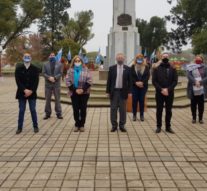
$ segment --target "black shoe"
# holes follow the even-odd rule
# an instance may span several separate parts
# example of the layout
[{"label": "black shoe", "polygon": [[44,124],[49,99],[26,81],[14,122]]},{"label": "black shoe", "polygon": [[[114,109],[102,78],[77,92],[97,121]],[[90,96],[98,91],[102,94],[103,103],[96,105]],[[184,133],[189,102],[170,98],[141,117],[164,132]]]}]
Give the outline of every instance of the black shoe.
[{"label": "black shoe", "polygon": [[113,132],[117,131],[117,128],[113,127],[111,130],[111,132]]},{"label": "black shoe", "polygon": [[16,132],[16,134],[20,134],[22,131],[21,127],[20,129],[19,127]]},{"label": "black shoe", "polygon": [[56,117],[59,119],[63,119],[64,118],[60,115]]},{"label": "black shoe", "polygon": [[137,118],[134,114],[133,119],[134,122],[135,120],[136,122]]},{"label": "black shoe", "polygon": [[156,134],[157,132],[157,134],[161,132],[161,128],[157,128],[155,132]]},{"label": "black shoe", "polygon": [[167,128],[166,131],[167,132],[172,134],[176,134],[175,133],[171,128]]},{"label": "black shoe", "polygon": [[194,120],[193,118],[192,123],[195,124],[196,122],[195,118]]},{"label": "black shoe", "polygon": [[200,125],[201,124],[204,124],[204,121],[203,120],[199,120]]},{"label": "black shoe", "polygon": [[119,131],[123,132],[127,132],[127,130],[123,127],[119,129],[121,130]]},{"label": "black shoe", "polygon": [[38,133],[39,132],[39,128],[37,127],[34,128],[34,133]]},{"label": "black shoe", "polygon": [[50,116],[46,116],[42,119],[45,120],[46,120],[50,118]]},{"label": "black shoe", "polygon": [[144,116],[140,116],[140,120],[143,121],[144,121]]}]

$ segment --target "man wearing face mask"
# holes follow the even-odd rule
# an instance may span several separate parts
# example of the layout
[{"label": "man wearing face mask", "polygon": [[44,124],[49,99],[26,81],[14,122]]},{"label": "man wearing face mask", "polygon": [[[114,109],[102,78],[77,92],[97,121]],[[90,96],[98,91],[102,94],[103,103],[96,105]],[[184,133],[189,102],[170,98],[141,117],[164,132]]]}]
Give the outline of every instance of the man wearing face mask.
[{"label": "man wearing face mask", "polygon": [[162,122],[162,114],[164,106],[165,105],[166,114],[165,119],[165,124],[166,132],[172,133],[173,134],[174,132],[171,127],[172,108],[173,104],[174,96],[174,89],[177,84],[178,80],[176,69],[171,66],[169,62],[169,54],[165,53],[162,56],[162,60],[161,64],[154,69],[153,72],[152,78],[152,82],[156,90],[156,110],[157,126],[156,133],[160,133],[161,132]]},{"label": "man wearing face mask", "polygon": [[55,54],[53,53],[51,53],[49,57],[49,62],[44,65],[43,68],[43,74],[45,78],[45,97],[46,101],[45,108],[45,117],[42,119],[46,120],[49,118],[50,118],[52,112],[51,107],[51,100],[52,94],[54,94],[55,100],[55,109],[56,115],[58,119],[63,119],[62,114],[62,110],[60,102],[60,98],[61,82],[62,71],[62,67],[61,63],[57,62],[56,59]]},{"label": "man wearing face mask", "polygon": [[18,124],[18,128],[16,132],[16,134],[20,134],[22,131],[23,127],[24,117],[26,106],[26,102],[28,101],[33,123],[34,132],[36,133],[39,131],[37,118],[36,107],[36,101],[37,95],[36,91],[37,91],[39,79],[39,72],[38,68],[31,64],[31,56],[29,53],[25,53],[23,57],[23,62],[25,63],[16,68],[15,73],[15,78],[17,86],[16,100],[17,98],[19,102],[19,109]]},{"label": "man wearing face mask", "polygon": [[[124,65],[125,59],[124,55],[122,53],[118,53],[116,57],[117,64],[110,67],[109,70],[107,84],[106,92],[108,97],[110,98],[111,114],[111,121],[112,127],[111,132],[116,132],[119,124],[119,128],[121,132],[126,132],[125,123],[126,125],[126,101],[127,103],[128,94],[131,94],[131,84],[132,86],[131,80],[131,76],[130,69],[128,66]],[[117,118],[117,112],[119,108],[119,112],[120,116],[119,119],[119,123],[118,125]]]}]

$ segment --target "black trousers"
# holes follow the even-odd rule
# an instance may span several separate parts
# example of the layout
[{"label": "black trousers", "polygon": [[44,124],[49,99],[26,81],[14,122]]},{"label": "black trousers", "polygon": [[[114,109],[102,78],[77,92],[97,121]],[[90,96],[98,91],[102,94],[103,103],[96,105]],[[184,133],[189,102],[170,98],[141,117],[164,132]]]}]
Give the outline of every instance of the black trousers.
[{"label": "black trousers", "polygon": [[89,94],[86,94],[80,95],[75,94],[71,96],[73,111],[74,118],[75,122],[75,126],[79,128],[84,127],[86,119],[87,109],[87,103],[89,98]]},{"label": "black trousers", "polygon": [[165,125],[166,129],[170,129],[171,125],[172,111],[173,102],[174,98],[174,94],[170,94],[169,96],[165,96],[158,92],[156,94],[156,112],[157,124],[157,128],[161,128],[162,126],[162,116],[164,105],[165,107],[166,114],[165,117]]},{"label": "black trousers", "polygon": [[198,107],[198,112],[199,120],[202,120],[203,119],[204,107],[204,95],[199,95],[201,96],[193,96],[191,99],[191,110],[193,119],[196,120],[197,112],[197,105]]},{"label": "black trousers", "polygon": [[[117,128],[119,124],[119,128],[124,128],[124,127],[126,123],[126,102],[127,100],[122,98],[121,93],[121,91],[117,90],[119,91],[114,91],[113,95],[110,100],[110,111],[111,109],[110,116],[111,120],[112,128]],[[118,125],[117,118],[117,113],[119,109],[119,123]]]}]

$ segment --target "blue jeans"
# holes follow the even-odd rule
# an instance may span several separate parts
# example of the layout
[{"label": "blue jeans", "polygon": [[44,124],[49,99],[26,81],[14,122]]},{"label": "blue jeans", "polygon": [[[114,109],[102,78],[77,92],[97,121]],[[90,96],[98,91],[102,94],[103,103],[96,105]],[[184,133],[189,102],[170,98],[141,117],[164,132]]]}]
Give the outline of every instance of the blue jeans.
[{"label": "blue jeans", "polygon": [[26,108],[26,104],[27,100],[28,100],[29,104],[29,107],[33,123],[33,127],[36,128],[38,127],[37,117],[36,108],[36,99],[24,99],[19,99],[19,111],[18,124],[18,128],[21,129],[23,128],[24,116]]},{"label": "blue jeans", "polygon": [[144,105],[146,90],[146,88],[137,88],[133,87],[132,94],[132,103],[133,115],[136,116],[137,112],[137,104],[139,103],[140,112],[140,116],[144,116]]}]

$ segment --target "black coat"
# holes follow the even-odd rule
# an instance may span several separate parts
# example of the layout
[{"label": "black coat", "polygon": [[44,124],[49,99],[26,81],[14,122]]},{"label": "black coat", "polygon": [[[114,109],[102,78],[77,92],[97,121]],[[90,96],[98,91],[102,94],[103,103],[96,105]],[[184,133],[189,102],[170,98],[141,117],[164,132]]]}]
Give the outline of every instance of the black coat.
[{"label": "black coat", "polygon": [[132,82],[133,87],[137,87],[136,84],[136,82],[140,82],[139,81],[143,82],[144,88],[147,89],[148,87],[148,82],[150,75],[149,67],[147,66],[146,66],[144,71],[143,74],[139,74],[139,75],[137,74],[135,69],[135,65],[134,64],[131,68]]},{"label": "black coat", "polygon": [[176,69],[172,67],[169,63],[167,64],[161,63],[158,67],[154,69],[152,77],[152,82],[156,90],[156,92],[160,93],[161,92],[163,88],[167,88],[169,92],[170,93],[174,93],[174,89],[177,84],[178,80],[178,77]]},{"label": "black coat", "polygon": [[25,99],[24,92],[25,89],[28,89],[33,91],[32,95],[27,98],[28,99],[36,99],[37,97],[37,91],[39,80],[39,72],[38,68],[31,64],[29,68],[27,70],[26,67],[23,65],[25,64],[23,64],[16,68],[15,73],[15,78],[17,86],[16,99]]},{"label": "black coat", "polygon": [[[123,99],[127,99],[128,98],[128,94],[131,93],[132,82],[131,81],[131,75],[130,68],[128,66],[124,65],[123,68],[123,88],[121,90],[121,95]],[[117,65],[114,65],[109,68],[108,78],[107,82],[106,93],[110,94],[111,99],[112,98],[114,93],[115,85],[116,87],[117,70]]]}]

